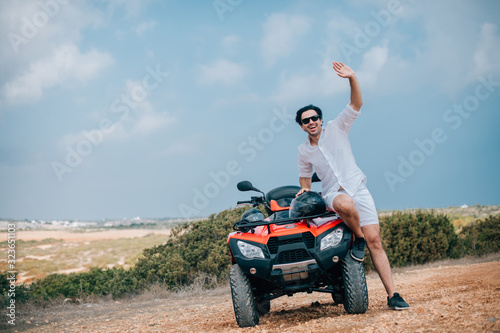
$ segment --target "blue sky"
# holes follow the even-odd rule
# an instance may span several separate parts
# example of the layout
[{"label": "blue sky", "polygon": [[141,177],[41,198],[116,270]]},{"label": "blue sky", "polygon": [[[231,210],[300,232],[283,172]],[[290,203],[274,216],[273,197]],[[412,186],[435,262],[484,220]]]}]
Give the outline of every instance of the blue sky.
[{"label": "blue sky", "polygon": [[204,216],[235,206],[236,201],[246,199],[250,193],[237,192],[236,183],[247,179],[265,192],[280,185],[298,185],[297,146],[307,138],[293,119],[297,109],[311,103],[322,108],[325,120],[333,119],[349,101],[349,82],[335,75],[330,62],[339,60],[355,69],[363,91],[364,106],[349,135],[357,162],[368,178],[368,186],[379,209],[425,208],[467,204],[500,205],[500,147],[500,52],[500,4],[496,1],[419,1],[401,0],[379,1],[257,1],[235,0],[197,1],[28,1],[2,1],[0,5],[0,71],[0,216],[5,218],[52,219],[92,219],[134,217],[183,217]]}]

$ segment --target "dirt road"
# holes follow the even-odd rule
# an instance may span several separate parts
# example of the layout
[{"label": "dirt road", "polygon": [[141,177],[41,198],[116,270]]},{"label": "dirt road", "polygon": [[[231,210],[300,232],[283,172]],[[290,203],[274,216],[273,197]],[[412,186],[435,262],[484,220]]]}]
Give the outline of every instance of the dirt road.
[{"label": "dirt road", "polygon": [[367,276],[370,305],[366,315],[348,315],[342,306],[334,306],[329,294],[298,294],[292,297],[283,297],[271,302],[271,313],[260,318],[260,324],[253,328],[239,329],[234,318],[229,288],[193,295],[172,294],[167,298],[137,298],[116,303],[112,301],[89,304],[59,306],[23,314],[16,323],[15,330],[30,332],[316,332],[500,332],[500,261],[498,255],[491,262],[475,263],[454,262],[394,271],[394,277],[398,289],[411,306],[410,310],[398,312],[386,309],[386,296],[378,276],[372,273]]}]

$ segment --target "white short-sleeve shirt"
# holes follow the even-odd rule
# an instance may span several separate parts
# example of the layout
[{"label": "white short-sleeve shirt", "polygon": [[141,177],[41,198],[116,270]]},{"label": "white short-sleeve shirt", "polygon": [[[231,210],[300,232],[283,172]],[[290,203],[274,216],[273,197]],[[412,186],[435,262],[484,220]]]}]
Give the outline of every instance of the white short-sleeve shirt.
[{"label": "white short-sleeve shirt", "polygon": [[351,149],[350,143],[348,139],[348,134],[354,121],[361,113],[348,105],[334,120],[328,122],[321,132],[317,146],[312,146],[308,137],[305,143],[298,146],[298,165],[300,177],[310,178],[313,173],[313,168],[321,180],[322,186],[322,195],[324,196],[331,192],[337,192],[341,185],[349,195],[353,196],[364,179],[366,184],[366,177],[357,165]]}]

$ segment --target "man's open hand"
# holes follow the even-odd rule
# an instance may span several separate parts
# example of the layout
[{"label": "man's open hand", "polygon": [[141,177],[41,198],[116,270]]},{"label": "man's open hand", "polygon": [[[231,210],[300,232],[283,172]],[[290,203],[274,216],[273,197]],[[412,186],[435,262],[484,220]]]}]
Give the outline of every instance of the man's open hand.
[{"label": "man's open hand", "polygon": [[303,188],[296,194],[296,198],[297,197],[306,192],[308,192],[311,190],[308,188]]},{"label": "man's open hand", "polygon": [[342,77],[343,78],[351,78],[355,74],[353,70],[348,66],[347,66],[340,62],[335,62],[334,60],[333,65],[333,69],[337,72],[338,76]]}]

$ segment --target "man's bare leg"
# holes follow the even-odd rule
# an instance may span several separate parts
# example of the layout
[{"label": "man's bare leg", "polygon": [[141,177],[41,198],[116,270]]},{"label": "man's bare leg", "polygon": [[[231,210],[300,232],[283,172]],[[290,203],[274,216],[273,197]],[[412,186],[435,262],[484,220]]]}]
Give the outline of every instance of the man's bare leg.
[{"label": "man's bare leg", "polygon": [[353,199],[348,194],[340,194],[335,197],[332,205],[335,211],[340,215],[342,219],[356,236],[357,237],[364,237],[367,243],[372,259],[373,263],[386,290],[389,297],[392,297],[394,293],[394,285],[390,265],[386,254],[381,242],[379,224],[370,225],[360,228],[359,215]]},{"label": "man's bare leg", "polygon": [[[395,293],[395,289],[390,264],[381,242],[380,235],[380,228],[378,224],[368,225],[361,228],[360,226],[359,215],[353,199],[348,194],[339,194],[333,201],[333,207],[347,225],[356,236],[357,240],[362,237],[365,239],[371,255],[373,263],[385,288],[388,295],[388,307],[395,310],[407,310],[409,306],[398,293]],[[351,256],[357,260],[362,261],[362,257],[356,258],[351,251]],[[356,241],[353,247],[353,251],[356,245]]]},{"label": "man's bare leg", "polygon": [[369,225],[362,227],[364,233],[367,241],[367,245],[371,254],[372,260],[374,265],[385,288],[388,295],[388,308],[395,310],[406,310],[410,308],[409,304],[404,301],[404,300],[395,290],[390,264],[384,249],[383,248],[380,237],[380,229],[378,223],[373,225]]},{"label": "man's bare leg", "polygon": [[373,224],[362,227],[362,230],[365,236],[367,243],[368,248],[370,252],[374,266],[386,290],[390,299],[394,294],[394,284],[390,264],[384,249],[383,248],[380,237],[380,229],[378,224]]}]

